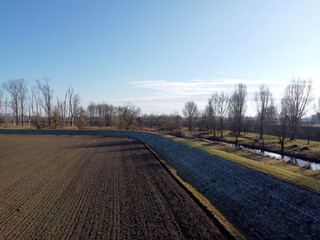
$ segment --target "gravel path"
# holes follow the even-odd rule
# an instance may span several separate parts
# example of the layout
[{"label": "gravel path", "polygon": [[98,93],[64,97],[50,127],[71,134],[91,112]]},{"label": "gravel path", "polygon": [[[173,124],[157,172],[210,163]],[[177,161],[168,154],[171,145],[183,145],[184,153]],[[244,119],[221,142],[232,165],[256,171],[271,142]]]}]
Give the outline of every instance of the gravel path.
[{"label": "gravel path", "polygon": [[[212,156],[201,150],[191,148],[185,145],[160,136],[148,133],[115,131],[103,132],[85,131],[77,133],[82,134],[88,134],[134,138],[138,139],[146,143],[163,157],[169,164],[175,168],[182,177],[210,200],[212,204],[218,208],[228,219],[236,225],[248,236],[257,239],[320,239],[320,195],[300,188],[292,184],[282,181],[270,176],[243,167],[218,157]],[[72,131],[37,131],[36,133],[47,134],[66,134],[75,133]],[[8,131],[11,133],[21,133],[21,131]],[[34,131],[22,131],[25,133],[35,133]],[[0,130],[0,133],[7,133],[7,130]]]}]

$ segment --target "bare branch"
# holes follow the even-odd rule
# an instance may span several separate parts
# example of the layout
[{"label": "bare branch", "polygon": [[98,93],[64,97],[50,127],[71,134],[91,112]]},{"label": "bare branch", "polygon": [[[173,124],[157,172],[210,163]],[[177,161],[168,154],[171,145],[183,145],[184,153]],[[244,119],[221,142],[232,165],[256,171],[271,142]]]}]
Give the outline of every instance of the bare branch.
[{"label": "bare branch", "polygon": [[292,81],[287,87],[285,91],[285,100],[288,107],[289,127],[290,134],[290,138],[292,141],[295,137],[295,136],[297,129],[301,122],[302,117],[306,115],[308,108],[309,103],[310,105],[311,99],[312,89],[311,80],[307,83],[304,79],[303,81],[299,80],[298,81],[292,80]]},{"label": "bare branch", "polygon": [[134,106],[132,103],[128,102],[127,102],[121,107],[119,107],[119,115],[124,124],[126,130],[129,130],[135,122],[141,111],[139,107]]},{"label": "bare branch", "polygon": [[233,93],[230,99],[229,104],[229,117],[231,125],[232,131],[236,138],[236,143],[238,142],[238,138],[242,130],[243,126],[244,115],[246,110],[246,96],[247,94],[246,85],[240,83],[240,84],[236,85]]},{"label": "bare branch", "polygon": [[265,127],[268,117],[269,109],[271,105],[272,101],[272,95],[269,89],[269,88],[264,85],[262,85],[258,88],[260,89],[255,93],[255,98],[257,114],[258,122],[259,122],[260,138],[261,139],[263,140],[264,131]]},{"label": "bare branch", "polygon": [[189,101],[185,103],[185,108],[183,110],[183,114],[185,117],[187,121],[188,125],[189,132],[191,133],[192,129],[193,129],[194,123],[199,114],[198,108],[195,102],[193,101]]},{"label": "bare branch", "polygon": [[48,78],[44,78],[43,80],[43,84],[40,80],[36,80],[37,86],[37,87],[40,91],[42,94],[43,99],[44,101],[39,103],[41,104],[41,105],[45,111],[47,118],[47,125],[51,126],[52,124],[52,115],[53,111],[52,110],[53,92],[54,92],[52,88],[50,87]]}]

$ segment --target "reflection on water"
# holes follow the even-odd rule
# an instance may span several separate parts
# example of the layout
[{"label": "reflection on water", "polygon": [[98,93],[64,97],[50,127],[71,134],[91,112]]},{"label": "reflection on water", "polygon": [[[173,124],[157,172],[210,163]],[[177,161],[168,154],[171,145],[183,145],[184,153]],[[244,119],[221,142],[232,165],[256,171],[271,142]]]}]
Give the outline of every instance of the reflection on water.
[{"label": "reflection on water", "polygon": [[[286,162],[291,163],[289,162],[296,164],[301,167],[308,168],[309,168],[315,171],[320,171],[320,163],[317,163],[300,159],[291,157],[286,155],[283,155],[267,151],[263,151],[259,149],[253,149],[255,153],[262,154],[265,156],[266,156],[271,158],[282,159]],[[234,144],[229,144],[230,147],[236,147],[236,145]],[[240,145],[239,147],[243,149],[245,149],[244,146]]]}]

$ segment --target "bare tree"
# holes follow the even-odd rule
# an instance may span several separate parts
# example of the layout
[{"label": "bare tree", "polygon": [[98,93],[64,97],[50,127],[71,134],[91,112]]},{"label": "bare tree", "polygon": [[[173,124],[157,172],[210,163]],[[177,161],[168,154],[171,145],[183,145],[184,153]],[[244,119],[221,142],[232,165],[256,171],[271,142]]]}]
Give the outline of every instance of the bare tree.
[{"label": "bare tree", "polygon": [[27,88],[27,81],[26,83],[24,79],[19,79],[17,82],[18,86],[18,90],[19,92],[18,96],[20,103],[20,107],[21,125],[24,125],[25,107],[25,101],[26,103],[28,93]]},{"label": "bare tree", "polygon": [[144,127],[144,118],[140,116],[136,118],[138,119],[136,120],[139,128],[140,128],[140,129]]},{"label": "bare tree", "polygon": [[197,118],[199,114],[198,108],[195,102],[193,101],[189,101],[185,103],[185,106],[183,110],[183,114],[187,121],[189,131],[191,134],[195,121]]},{"label": "bare tree", "polygon": [[91,125],[96,122],[96,118],[97,118],[99,126],[102,127],[110,126],[114,126],[116,123],[117,108],[112,105],[101,103],[97,104],[91,103],[88,107],[87,109],[89,114],[89,118],[90,124]]},{"label": "bare tree", "polygon": [[86,113],[85,109],[81,106],[76,109],[77,114],[77,118],[76,119],[75,124],[78,128],[79,130],[83,130],[84,128],[87,124]]},{"label": "bare tree", "polygon": [[299,80],[298,81],[292,80],[292,81],[287,87],[285,91],[285,98],[287,102],[288,107],[289,125],[289,130],[290,140],[294,140],[297,129],[301,122],[302,117],[304,117],[307,112],[307,108],[309,104],[311,101],[311,95],[312,91],[311,80],[307,83],[304,79],[303,81]]},{"label": "bare tree", "polygon": [[44,77],[43,84],[40,80],[36,80],[37,86],[37,87],[40,91],[42,94],[43,100],[44,101],[40,103],[44,110],[46,114],[46,124],[47,126],[51,126],[52,124],[52,115],[53,111],[52,110],[53,92],[54,92],[52,88],[50,87],[49,83],[49,79],[45,78]]},{"label": "bare tree", "polygon": [[33,87],[31,91],[31,102],[33,118],[33,124],[38,128],[40,128],[40,124],[41,112],[42,101],[40,95],[40,91],[38,87],[36,86],[37,87]]},{"label": "bare tree", "polygon": [[199,127],[200,129],[204,128],[209,131],[208,132],[208,133],[213,131],[212,128],[212,114],[213,116],[212,110],[209,105],[206,105],[205,109],[201,114],[201,120],[199,122]]},{"label": "bare tree", "polygon": [[55,106],[53,106],[52,113],[52,126],[55,130],[56,129],[62,126],[63,120],[63,118],[61,112],[61,102],[58,98],[57,100],[57,105]]},{"label": "bare tree", "polygon": [[67,91],[68,100],[69,118],[69,124],[70,122],[71,126],[74,126],[75,117],[76,113],[76,111],[80,103],[80,100],[79,93],[75,94],[74,91],[75,90],[71,87],[69,87]]},{"label": "bare tree", "polygon": [[8,97],[6,97],[4,102],[5,110],[4,114],[5,120],[5,126],[7,126],[8,122],[7,112],[8,104]]},{"label": "bare tree", "polygon": [[89,115],[89,120],[90,126],[93,126],[95,122],[95,116],[96,108],[96,104],[94,103],[90,103],[88,107],[87,108]]},{"label": "bare tree", "polygon": [[7,82],[6,81],[3,85],[3,88],[9,93],[11,97],[10,106],[12,108],[15,118],[16,125],[20,124],[19,123],[19,89],[18,80],[11,80]]},{"label": "bare tree", "polygon": [[0,89],[0,125],[3,121],[4,124],[6,121],[5,115],[3,118],[1,115],[2,111],[2,107],[3,101],[2,103],[3,99],[3,93]]},{"label": "bare tree", "polygon": [[243,120],[242,131],[244,135],[245,135],[249,133],[250,127],[251,126],[255,124],[255,122],[252,117],[246,116],[245,115]]},{"label": "bare tree", "polygon": [[219,96],[217,92],[216,92],[212,94],[208,101],[208,107],[207,112],[209,119],[208,118],[209,122],[210,130],[214,132],[213,133],[214,137],[216,137],[216,122],[217,114],[219,106]]},{"label": "bare tree", "polygon": [[172,116],[173,126],[176,131],[179,131],[182,125],[182,118],[176,111]]},{"label": "bare tree", "polygon": [[126,130],[128,130],[132,127],[135,122],[141,111],[139,107],[134,106],[132,103],[127,102],[121,107],[119,107],[119,117],[124,126]]},{"label": "bare tree", "polygon": [[233,93],[230,99],[229,104],[229,117],[232,131],[235,136],[236,140],[235,139],[237,145],[238,142],[238,138],[240,134],[243,129],[243,122],[244,116],[246,109],[246,98],[247,92],[246,87],[245,85],[240,83],[240,84],[236,85]]},{"label": "bare tree", "polygon": [[67,94],[65,94],[64,99],[60,100],[61,99],[57,98],[57,105],[54,110],[54,116],[55,120],[53,120],[56,127],[65,126],[66,122],[66,118],[67,108]]},{"label": "bare tree", "polygon": [[33,118],[33,123],[35,119],[34,112],[34,98],[32,93],[33,89],[31,89],[31,93],[28,92],[28,96],[27,98],[29,102],[29,109],[28,107],[29,113],[29,126],[31,123],[31,115]]},{"label": "bare tree", "polygon": [[112,126],[114,123],[114,118],[116,111],[115,107],[113,105],[105,104],[104,105],[104,114],[105,122],[105,126]]},{"label": "bare tree", "polygon": [[281,147],[281,152],[284,152],[284,147],[286,142],[288,142],[289,138],[289,119],[290,121],[289,114],[290,109],[289,102],[289,101],[286,96],[281,99],[280,105],[281,106],[276,109],[275,108],[275,112],[272,125],[274,135],[278,138],[278,141]]},{"label": "bare tree", "polygon": [[318,100],[318,103],[315,107],[316,115],[318,119],[319,124],[320,122],[320,97]]},{"label": "bare tree", "polygon": [[157,126],[159,130],[165,130],[168,120],[169,122],[169,117],[167,115],[163,114],[159,115],[156,115],[156,126]]},{"label": "bare tree", "polygon": [[219,123],[220,137],[223,138],[224,122],[225,119],[227,115],[228,106],[229,102],[229,97],[223,92],[219,94],[218,98],[218,102],[217,115]]},{"label": "bare tree", "polygon": [[0,115],[2,111],[2,101],[3,97],[3,93],[0,89]]},{"label": "bare tree", "polygon": [[96,111],[98,115],[98,122],[100,127],[105,127],[106,125],[106,120],[104,116],[105,116],[104,109],[105,111],[104,104],[97,104],[96,109]]},{"label": "bare tree", "polygon": [[316,115],[314,115],[302,120],[302,128],[304,136],[307,138],[307,144],[309,145],[311,136],[312,137],[315,136],[314,126],[316,125]]},{"label": "bare tree", "polygon": [[268,117],[268,113],[272,100],[272,95],[268,87],[267,88],[264,84],[260,86],[258,90],[255,94],[255,98],[257,114],[257,118],[259,123],[259,130],[260,138],[263,142],[263,138],[264,132]]},{"label": "bare tree", "polygon": [[63,120],[62,125],[65,126],[67,121],[67,108],[68,108],[67,104],[67,100],[68,96],[67,93],[65,93],[64,100],[62,101],[60,106],[61,116]]}]

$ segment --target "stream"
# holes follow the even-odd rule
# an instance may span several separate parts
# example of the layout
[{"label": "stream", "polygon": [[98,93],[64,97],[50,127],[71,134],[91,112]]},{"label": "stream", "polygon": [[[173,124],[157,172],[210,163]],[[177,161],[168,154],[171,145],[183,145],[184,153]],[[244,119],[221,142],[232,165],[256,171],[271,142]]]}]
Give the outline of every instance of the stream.
[{"label": "stream", "polygon": [[[316,163],[311,161],[304,160],[286,155],[276,153],[253,148],[248,148],[241,145],[238,146],[244,150],[247,149],[245,148],[254,150],[254,152],[258,154],[262,154],[267,157],[279,159],[281,159],[288,163],[293,163],[299,166],[299,167],[308,168],[315,171],[320,171],[320,163]],[[231,147],[236,147],[236,145],[231,143],[231,144],[228,145]]]}]

